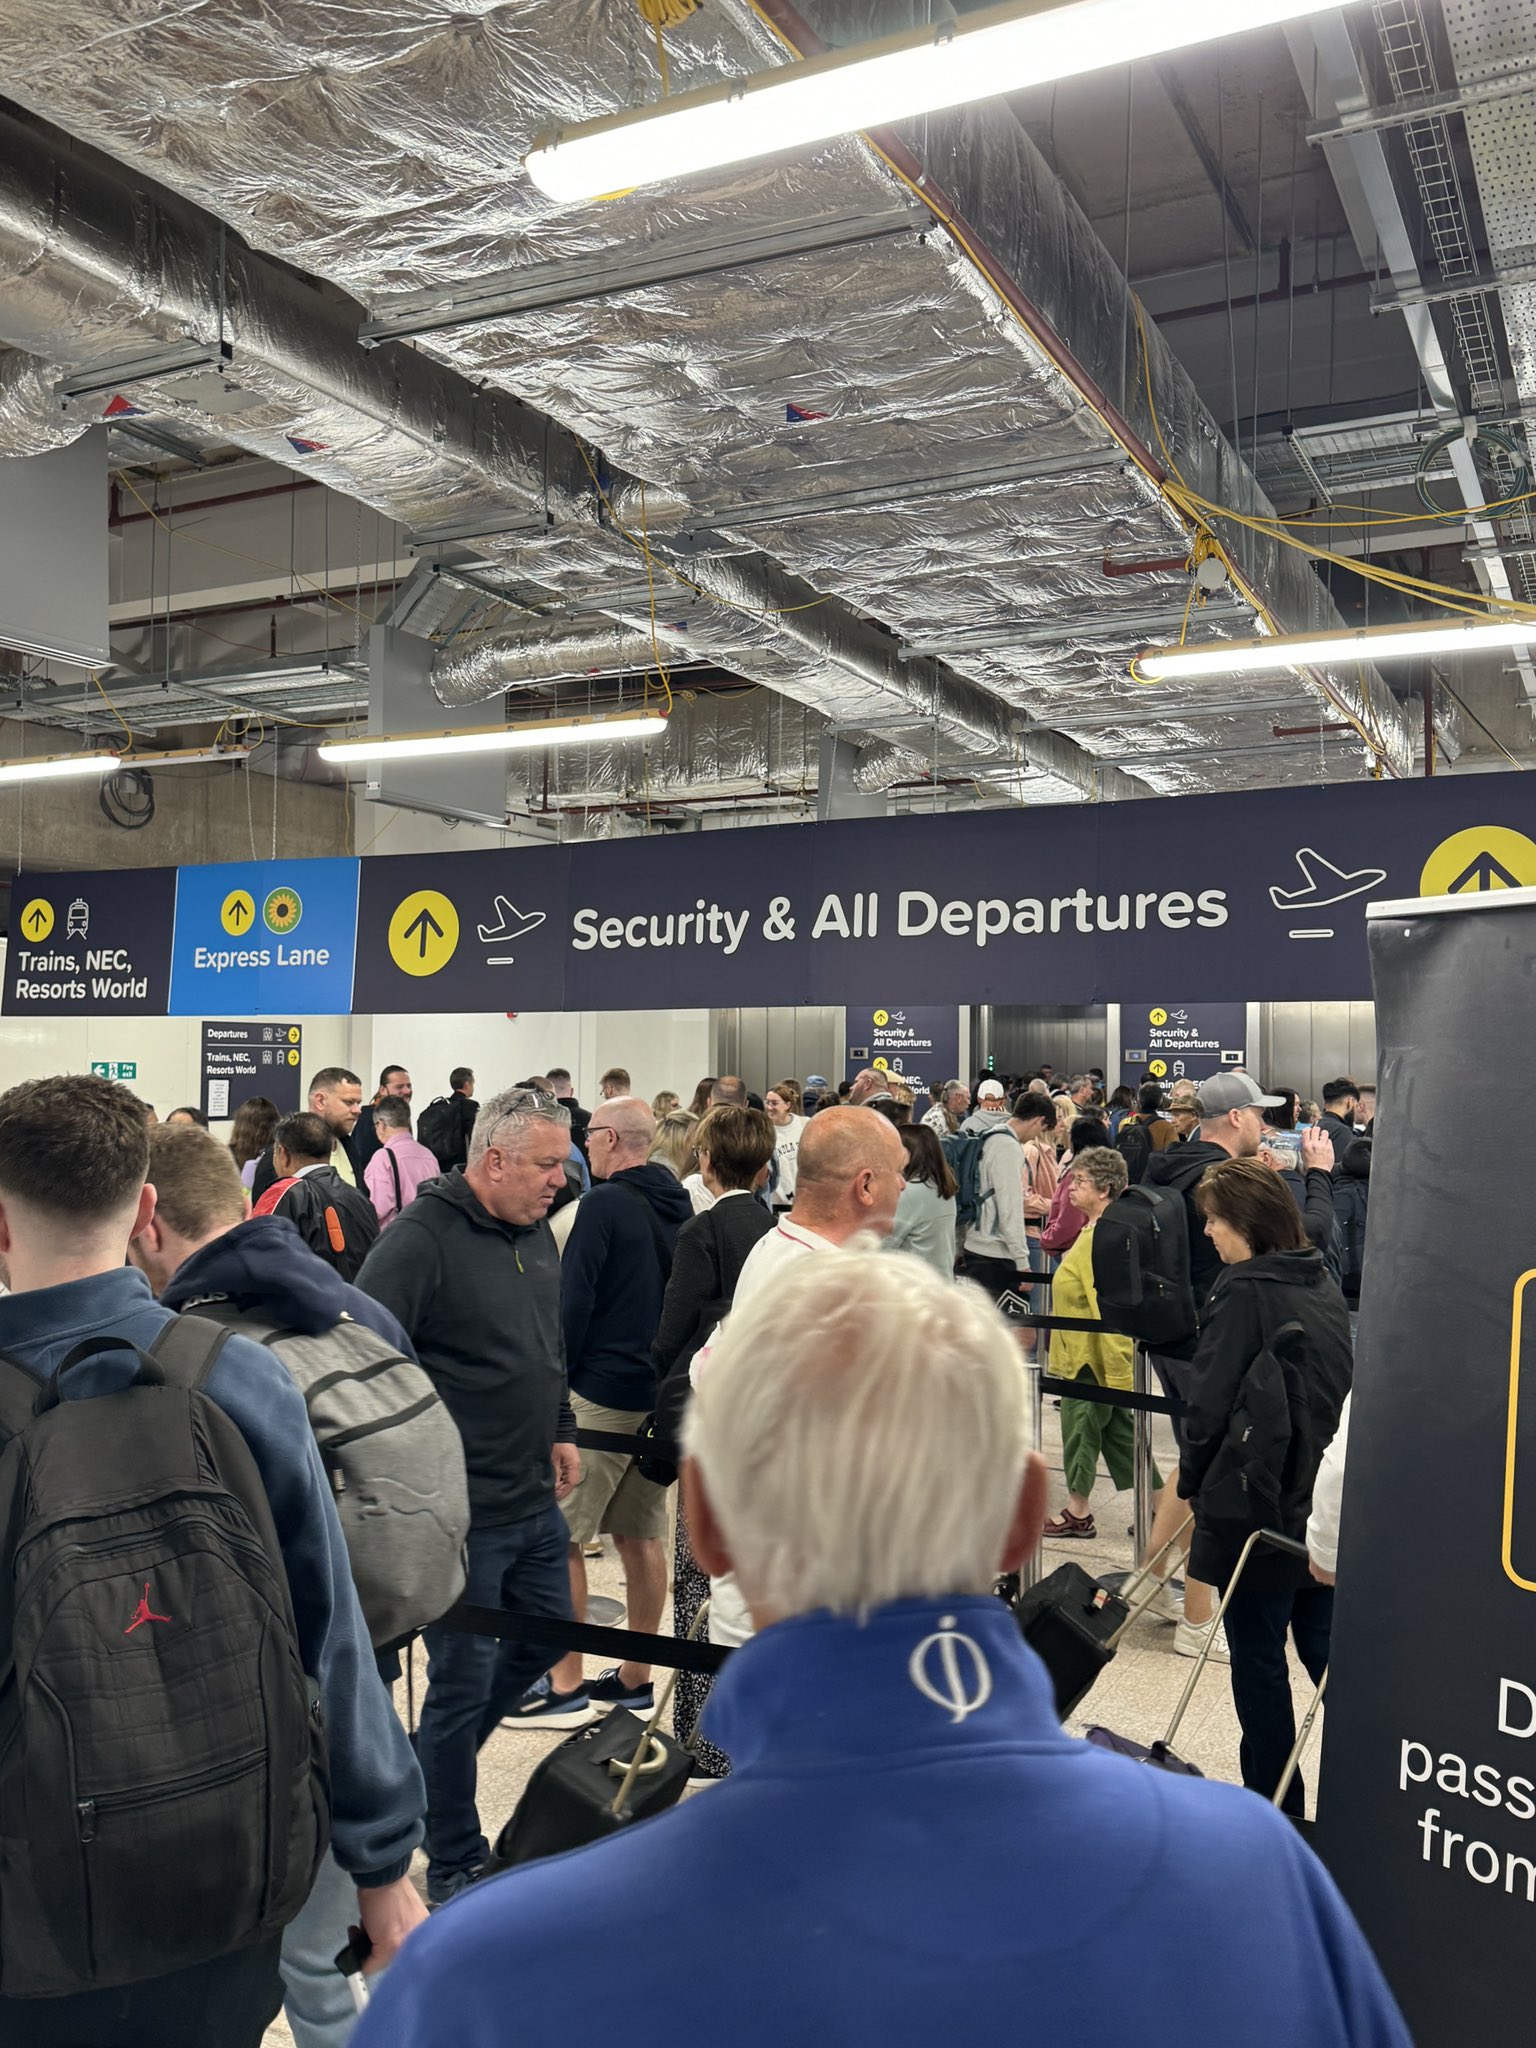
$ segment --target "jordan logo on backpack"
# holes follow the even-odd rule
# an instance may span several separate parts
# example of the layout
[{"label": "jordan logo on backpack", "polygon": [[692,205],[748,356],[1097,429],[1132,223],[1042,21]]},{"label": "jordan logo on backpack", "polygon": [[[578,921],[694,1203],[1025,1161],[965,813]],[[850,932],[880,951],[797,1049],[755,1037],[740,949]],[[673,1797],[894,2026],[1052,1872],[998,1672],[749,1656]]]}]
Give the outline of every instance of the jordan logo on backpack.
[{"label": "jordan logo on backpack", "polygon": [[171,1623],[172,1618],[152,1611],[148,1605],[149,1584],[145,1583],[144,1593],[130,1622],[123,1632],[125,1636],[147,1622]]}]

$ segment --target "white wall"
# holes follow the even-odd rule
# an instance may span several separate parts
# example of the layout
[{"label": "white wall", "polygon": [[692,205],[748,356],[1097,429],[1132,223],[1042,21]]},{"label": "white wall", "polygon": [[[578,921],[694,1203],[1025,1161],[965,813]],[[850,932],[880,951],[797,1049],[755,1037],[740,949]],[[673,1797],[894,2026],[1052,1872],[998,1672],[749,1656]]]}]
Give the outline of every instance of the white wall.
[{"label": "white wall", "polygon": [[391,1015],[352,1018],[350,1062],[371,1091],[384,1064],[400,1064],[410,1071],[417,1106],[446,1091],[450,1070],[464,1064],[475,1071],[480,1099],[555,1064],[569,1068],[579,1101],[589,1106],[596,1101],[598,1077],[609,1065],[627,1066],[636,1092],[648,1099],[665,1087],[687,1098],[709,1067],[710,1018],[707,1010],[590,1013],[522,1013],[513,1018],[495,1015]]},{"label": "white wall", "polygon": [[[181,1104],[198,1104],[201,1092],[201,1018],[128,1018],[116,1019],[0,1018],[0,1091],[21,1081],[59,1073],[87,1072],[95,1061],[136,1061],[139,1077],[126,1085],[163,1115]],[[302,1079],[326,1065],[347,1064],[348,1019],[336,1017],[303,1018]]]}]

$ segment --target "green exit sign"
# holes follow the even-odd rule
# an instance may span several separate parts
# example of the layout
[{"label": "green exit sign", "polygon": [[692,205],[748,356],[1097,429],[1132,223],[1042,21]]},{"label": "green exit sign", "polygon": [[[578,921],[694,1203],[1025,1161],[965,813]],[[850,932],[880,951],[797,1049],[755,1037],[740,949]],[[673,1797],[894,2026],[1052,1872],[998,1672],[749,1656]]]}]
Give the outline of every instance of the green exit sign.
[{"label": "green exit sign", "polygon": [[91,1063],[91,1074],[115,1081],[137,1081],[137,1061],[97,1061]]}]

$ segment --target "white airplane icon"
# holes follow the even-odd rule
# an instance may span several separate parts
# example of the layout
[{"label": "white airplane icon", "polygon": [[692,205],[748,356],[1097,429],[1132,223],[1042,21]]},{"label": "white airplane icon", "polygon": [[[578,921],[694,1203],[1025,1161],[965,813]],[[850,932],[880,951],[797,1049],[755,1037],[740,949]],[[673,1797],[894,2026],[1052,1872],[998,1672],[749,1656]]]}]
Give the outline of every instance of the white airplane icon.
[{"label": "white airplane icon", "polygon": [[[498,894],[494,900],[499,922],[495,926],[477,925],[480,941],[486,945],[509,944],[526,936],[546,922],[546,912],[522,913],[504,896]],[[490,956],[487,965],[513,964],[512,954]]]},{"label": "white airplane icon", "polygon": [[1386,871],[1379,868],[1345,871],[1308,846],[1297,851],[1295,858],[1306,886],[1288,891],[1272,885],[1269,892],[1274,907],[1281,910],[1322,908],[1364,893],[1384,882]]}]

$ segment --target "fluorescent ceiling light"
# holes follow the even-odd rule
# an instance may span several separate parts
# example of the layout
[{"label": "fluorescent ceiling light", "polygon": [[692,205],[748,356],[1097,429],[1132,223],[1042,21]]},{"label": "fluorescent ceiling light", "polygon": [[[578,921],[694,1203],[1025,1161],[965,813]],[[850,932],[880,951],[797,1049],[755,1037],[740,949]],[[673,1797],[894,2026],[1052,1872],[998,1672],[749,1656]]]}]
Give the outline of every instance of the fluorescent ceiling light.
[{"label": "fluorescent ceiling light", "polygon": [[541,136],[524,161],[530,177],[552,200],[595,199],[773,153],[785,152],[1040,83],[1056,81],[1205,43],[1228,35],[1333,10],[1338,0],[1077,0],[1055,6],[1012,2],[935,27],[930,24],[856,47],[687,92],[646,108],[563,128]]},{"label": "fluorescent ceiling light", "polygon": [[1250,675],[1302,669],[1505,648],[1524,649],[1536,640],[1536,621],[1478,620],[1456,625],[1433,622],[1424,625],[1305,635],[1275,636],[1254,640],[1213,641],[1194,646],[1153,648],[1138,656],[1132,667],[1138,679],[1149,683],[1221,675]]},{"label": "fluorescent ceiling light", "polygon": [[0,783],[52,779],[89,774],[100,775],[121,765],[120,757],[116,753],[89,752],[55,756],[43,756],[27,759],[0,761]]},{"label": "fluorescent ceiling light", "polygon": [[337,763],[387,761],[527,750],[568,743],[585,744],[612,737],[625,741],[650,737],[666,730],[664,716],[636,711],[529,722],[517,725],[421,733],[395,737],[377,736],[322,744],[317,750],[321,759]]}]

